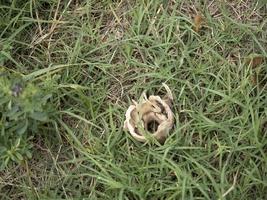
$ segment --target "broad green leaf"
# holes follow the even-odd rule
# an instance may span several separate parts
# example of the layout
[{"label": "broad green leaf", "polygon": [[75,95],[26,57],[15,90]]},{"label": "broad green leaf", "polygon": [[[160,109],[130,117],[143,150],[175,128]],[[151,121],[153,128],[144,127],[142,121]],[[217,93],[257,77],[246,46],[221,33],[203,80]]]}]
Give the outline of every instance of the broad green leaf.
[{"label": "broad green leaf", "polygon": [[28,127],[28,122],[27,118],[24,122],[23,120],[18,127],[18,129],[16,131],[17,134],[20,135],[21,135],[25,133]]},{"label": "broad green leaf", "polygon": [[46,113],[38,112],[34,112],[30,114],[30,116],[31,118],[39,121],[46,122],[48,119],[48,115],[47,117]]}]

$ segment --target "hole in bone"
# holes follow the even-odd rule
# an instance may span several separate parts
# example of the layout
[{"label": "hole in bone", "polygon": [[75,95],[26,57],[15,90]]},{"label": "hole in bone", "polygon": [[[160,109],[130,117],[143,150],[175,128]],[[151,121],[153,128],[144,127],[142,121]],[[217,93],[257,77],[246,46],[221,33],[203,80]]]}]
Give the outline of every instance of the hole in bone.
[{"label": "hole in bone", "polygon": [[158,106],[160,107],[161,111],[165,111],[165,109],[163,105],[161,104],[162,103],[156,100]]},{"label": "hole in bone", "polygon": [[151,133],[152,133],[156,132],[159,125],[159,124],[156,120],[152,120],[148,122],[147,125],[147,131]]},{"label": "hole in bone", "polygon": [[139,132],[138,128],[136,127],[135,126],[134,131],[137,135],[141,135]]},{"label": "hole in bone", "polygon": [[167,114],[166,110],[162,104],[162,103],[157,100],[154,101],[157,103],[157,107],[158,105],[161,110],[161,113],[165,115],[167,118]]}]

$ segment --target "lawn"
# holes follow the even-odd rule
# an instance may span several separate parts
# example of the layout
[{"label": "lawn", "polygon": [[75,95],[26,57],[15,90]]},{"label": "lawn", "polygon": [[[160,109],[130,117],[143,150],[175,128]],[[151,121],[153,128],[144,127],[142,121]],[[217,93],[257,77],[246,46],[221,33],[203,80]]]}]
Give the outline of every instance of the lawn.
[{"label": "lawn", "polygon": [[[101,0],[0,0],[0,93],[0,141],[0,199],[118,199],[141,200],[212,199],[221,200],[225,199],[263,200],[267,198],[267,8],[265,0],[206,1],[180,0],[143,0],[139,1],[123,0],[117,1]],[[175,124],[163,146],[152,142],[142,143],[135,140],[123,127],[126,111],[133,99],[137,101],[144,90],[149,94],[161,94],[165,91],[161,83],[166,83],[172,91],[174,97],[173,110],[175,117]]]}]

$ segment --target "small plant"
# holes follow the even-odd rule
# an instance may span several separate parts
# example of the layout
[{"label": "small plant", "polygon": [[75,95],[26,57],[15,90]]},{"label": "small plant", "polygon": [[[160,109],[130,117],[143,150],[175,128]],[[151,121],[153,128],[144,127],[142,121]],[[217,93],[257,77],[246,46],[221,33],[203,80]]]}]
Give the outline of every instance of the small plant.
[{"label": "small plant", "polygon": [[52,91],[47,84],[37,85],[28,81],[24,81],[22,76],[12,73],[12,74],[1,68],[0,75],[0,169],[4,168],[12,161],[19,163],[27,158],[31,158],[31,150],[32,146],[30,141],[37,132],[42,124],[49,122],[50,115],[52,106],[49,100],[52,96]]}]

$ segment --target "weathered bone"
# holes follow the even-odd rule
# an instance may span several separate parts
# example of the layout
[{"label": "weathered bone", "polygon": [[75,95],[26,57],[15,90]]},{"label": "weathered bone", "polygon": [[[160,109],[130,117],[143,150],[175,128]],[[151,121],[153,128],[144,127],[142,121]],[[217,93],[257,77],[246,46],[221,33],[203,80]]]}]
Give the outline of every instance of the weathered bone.
[{"label": "weathered bone", "polygon": [[137,140],[141,142],[146,142],[147,138],[144,135],[143,130],[148,131],[148,125],[152,120],[158,123],[157,130],[151,135],[161,143],[164,143],[169,133],[173,126],[174,122],[174,116],[170,106],[173,100],[173,96],[169,87],[165,84],[163,84],[167,92],[166,96],[162,99],[161,97],[157,96],[149,96],[148,100],[145,94],[142,95],[145,97],[140,103],[138,103],[132,99],[134,105],[131,105],[126,112],[126,119],[124,123],[124,128],[129,131],[132,136]]}]

